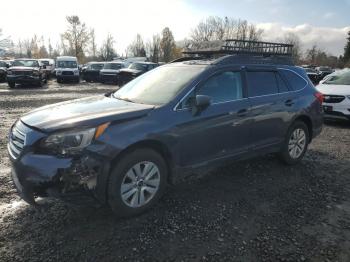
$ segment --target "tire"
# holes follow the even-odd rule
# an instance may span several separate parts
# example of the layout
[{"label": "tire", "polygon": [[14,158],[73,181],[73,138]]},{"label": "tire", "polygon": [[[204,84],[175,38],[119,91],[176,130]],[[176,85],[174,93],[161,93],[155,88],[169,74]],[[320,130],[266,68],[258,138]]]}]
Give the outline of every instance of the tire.
[{"label": "tire", "polygon": [[8,86],[11,88],[15,88],[16,84],[15,82],[8,82]]},{"label": "tire", "polygon": [[62,80],[61,79],[57,77],[57,83],[62,83]]},{"label": "tire", "polygon": [[[162,156],[153,150],[149,149],[138,149],[132,151],[121,158],[116,166],[111,172],[108,187],[108,202],[115,215],[119,217],[128,217],[140,214],[153,206],[160,198],[164,192],[167,183],[168,169],[166,164]],[[137,177],[135,170],[138,165],[140,168],[139,177]],[[146,168],[150,168],[148,174]],[[144,202],[141,201],[143,195]]]},{"label": "tire", "polygon": [[280,159],[287,165],[294,165],[300,162],[304,156],[307,150],[308,145],[310,140],[309,131],[307,126],[304,122],[300,121],[296,121],[291,126],[288,131],[280,153],[279,154]]}]

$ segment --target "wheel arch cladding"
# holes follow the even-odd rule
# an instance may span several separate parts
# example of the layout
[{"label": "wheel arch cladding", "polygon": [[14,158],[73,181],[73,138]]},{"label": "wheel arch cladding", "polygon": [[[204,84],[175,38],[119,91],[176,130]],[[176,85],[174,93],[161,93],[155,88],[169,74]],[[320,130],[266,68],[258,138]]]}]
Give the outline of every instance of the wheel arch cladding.
[{"label": "wheel arch cladding", "polygon": [[166,163],[168,171],[168,183],[172,183],[172,171],[174,163],[173,162],[173,158],[171,153],[169,149],[166,145],[161,142],[157,140],[143,140],[129,146],[120,152],[116,157],[111,160],[111,165],[110,172],[112,171],[119,161],[122,158],[132,151],[139,149],[151,149],[153,150],[162,156]]},{"label": "wheel arch cladding", "polygon": [[312,122],[310,118],[311,117],[309,117],[305,115],[301,115],[299,116],[295,119],[293,123],[297,122],[295,121],[300,121],[305,123],[308,129],[309,137],[309,142],[313,141],[312,140],[313,134],[313,127]]}]

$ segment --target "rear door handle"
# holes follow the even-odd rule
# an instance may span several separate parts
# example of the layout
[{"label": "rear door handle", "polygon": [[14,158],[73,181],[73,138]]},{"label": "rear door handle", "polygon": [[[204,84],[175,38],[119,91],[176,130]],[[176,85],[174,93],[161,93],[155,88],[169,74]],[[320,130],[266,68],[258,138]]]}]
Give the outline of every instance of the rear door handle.
[{"label": "rear door handle", "polygon": [[289,99],[285,101],[285,105],[287,106],[291,106],[294,105],[294,101],[291,99]]},{"label": "rear door handle", "polygon": [[242,117],[247,115],[248,111],[247,109],[242,109],[237,112],[237,116]]}]

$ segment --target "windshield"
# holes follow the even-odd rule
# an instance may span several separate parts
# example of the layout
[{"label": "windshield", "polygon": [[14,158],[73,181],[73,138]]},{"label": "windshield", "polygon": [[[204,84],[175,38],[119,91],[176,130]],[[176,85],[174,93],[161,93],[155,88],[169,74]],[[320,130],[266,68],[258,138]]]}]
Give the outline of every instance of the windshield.
[{"label": "windshield", "polygon": [[7,64],[5,62],[1,61],[0,62],[0,67],[6,67]]},{"label": "windshield", "polygon": [[114,93],[113,97],[120,99],[142,104],[159,105],[165,104],[172,100],[180,91],[206,68],[202,66],[163,66],[144,74],[130,82]]},{"label": "windshield", "polygon": [[39,67],[39,64],[37,60],[15,60],[12,65],[12,66],[16,66],[31,67]]},{"label": "windshield", "polygon": [[57,63],[57,67],[60,68],[77,68],[77,62],[75,61],[58,61]]},{"label": "windshield", "polygon": [[133,69],[138,70],[146,71],[148,66],[147,64],[138,63],[134,63],[130,65],[129,68],[129,69]]},{"label": "windshield", "polygon": [[41,60],[41,62],[42,64],[47,66],[50,65],[49,61],[45,60]]},{"label": "windshield", "polygon": [[112,69],[117,70],[122,68],[122,64],[120,63],[107,63],[104,65],[104,69]]},{"label": "windshield", "polygon": [[101,70],[104,66],[104,64],[103,63],[99,63],[97,64],[91,64],[89,65],[89,69],[96,70]]},{"label": "windshield", "polygon": [[350,73],[349,71],[344,73],[331,76],[324,82],[324,84],[335,85],[350,85]]}]

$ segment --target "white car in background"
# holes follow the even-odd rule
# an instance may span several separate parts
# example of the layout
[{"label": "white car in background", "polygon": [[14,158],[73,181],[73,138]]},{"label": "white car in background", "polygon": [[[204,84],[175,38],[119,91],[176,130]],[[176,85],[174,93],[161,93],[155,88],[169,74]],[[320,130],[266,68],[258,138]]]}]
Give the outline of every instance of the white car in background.
[{"label": "white car in background", "polygon": [[318,91],[324,94],[324,98],[323,107],[325,115],[325,118],[341,119],[350,120],[350,70],[342,70],[332,74],[327,77],[316,87]]},{"label": "white car in background", "polygon": [[46,66],[45,71],[48,78],[52,76],[53,74],[54,76],[55,70],[55,61],[54,59],[46,58],[42,58],[44,59],[39,59],[39,60],[41,64],[41,65],[45,65]]}]

